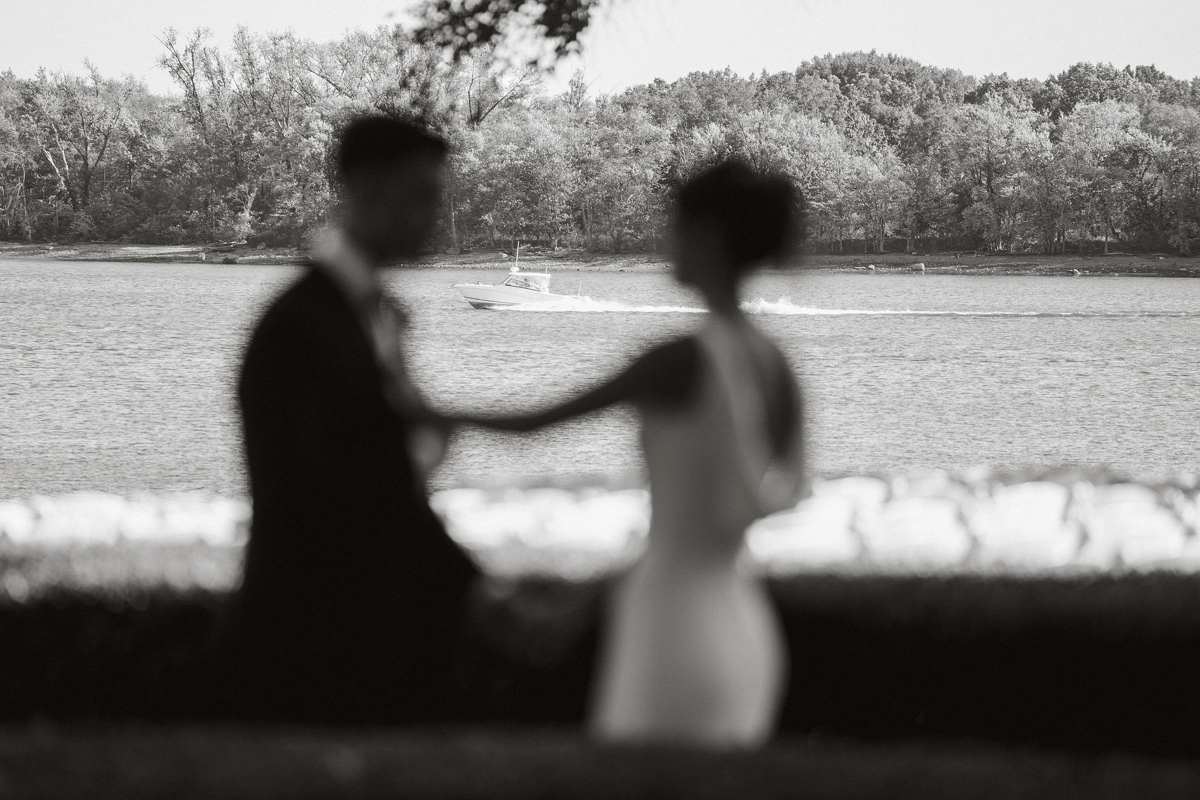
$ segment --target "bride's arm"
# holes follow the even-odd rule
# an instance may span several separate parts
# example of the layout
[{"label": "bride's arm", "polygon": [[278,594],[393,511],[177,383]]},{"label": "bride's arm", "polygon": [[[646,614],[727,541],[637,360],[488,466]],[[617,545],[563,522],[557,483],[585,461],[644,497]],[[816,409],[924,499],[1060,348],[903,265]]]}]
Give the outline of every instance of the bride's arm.
[{"label": "bride's arm", "polygon": [[462,422],[503,431],[525,432],[589,413],[632,399],[637,393],[635,364],[629,368],[603,383],[573,398],[554,406],[532,413],[512,415],[465,415],[457,418]]},{"label": "bride's arm", "polygon": [[686,394],[694,376],[693,344],[690,339],[683,339],[649,351],[615,376],[580,395],[548,408],[527,414],[507,415],[467,415],[456,417],[456,421],[504,431],[525,432],[587,414],[619,403],[660,396],[668,398]]}]

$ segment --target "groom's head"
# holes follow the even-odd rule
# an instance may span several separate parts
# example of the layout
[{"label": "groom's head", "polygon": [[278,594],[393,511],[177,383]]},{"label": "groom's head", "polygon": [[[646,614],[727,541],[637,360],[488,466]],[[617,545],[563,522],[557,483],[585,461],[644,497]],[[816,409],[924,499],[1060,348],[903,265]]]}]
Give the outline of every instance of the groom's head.
[{"label": "groom's head", "polygon": [[434,227],[442,189],[441,172],[448,151],[445,141],[416,124],[380,116],[363,116],[352,121],[342,133],[337,150],[337,163],[345,201],[344,207],[346,231],[356,243],[381,262],[414,257],[420,253]]}]

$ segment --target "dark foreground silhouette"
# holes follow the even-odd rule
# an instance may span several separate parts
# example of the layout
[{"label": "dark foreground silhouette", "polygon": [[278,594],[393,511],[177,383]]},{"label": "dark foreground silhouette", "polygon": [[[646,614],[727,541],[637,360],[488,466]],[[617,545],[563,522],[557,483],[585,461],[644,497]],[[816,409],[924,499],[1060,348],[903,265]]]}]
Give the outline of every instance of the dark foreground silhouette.
[{"label": "dark foreground silhouette", "polygon": [[[440,714],[459,632],[462,602],[476,573],[468,559],[447,536],[419,490],[405,451],[405,427],[382,396],[380,376],[359,324],[330,280],[313,269],[277,301],[259,326],[247,357],[242,389],[255,508],[237,631],[248,670],[256,671],[254,701],[262,715],[293,719],[344,720],[420,718]],[[295,363],[312,362],[311,372],[296,378]]]},{"label": "dark foreground silhouette", "polygon": [[[1126,752],[1159,757],[1200,757],[1200,661],[1200,581],[1193,576],[1159,574],[1067,580],[963,577],[921,578],[811,576],[771,581],[769,585],[785,629],[792,671],[778,733],[781,740],[846,737],[884,742],[963,739],[1082,753]],[[48,595],[26,603],[0,603],[0,722],[90,720],[215,721],[243,717],[235,701],[255,686],[243,675],[223,668],[216,634],[227,599],[224,595],[157,592],[124,598],[81,593]],[[475,596],[468,643],[459,656],[462,720],[496,724],[583,725],[598,631],[600,584],[542,583]]]},{"label": "dark foreground silhouette", "polygon": [[421,454],[414,444],[427,431],[423,402],[408,376],[401,344],[403,316],[381,289],[381,267],[419,253],[434,224],[445,144],[416,126],[376,116],[352,121],[339,140],[338,165],[345,196],[340,223],[316,242],[311,268],[270,305],[252,334],[243,363],[239,393],[254,511],[241,591],[228,628],[235,667],[229,689],[249,688],[239,704],[242,713],[253,718],[318,722],[412,721],[447,717],[465,598],[478,571],[449,538],[426,502]]}]

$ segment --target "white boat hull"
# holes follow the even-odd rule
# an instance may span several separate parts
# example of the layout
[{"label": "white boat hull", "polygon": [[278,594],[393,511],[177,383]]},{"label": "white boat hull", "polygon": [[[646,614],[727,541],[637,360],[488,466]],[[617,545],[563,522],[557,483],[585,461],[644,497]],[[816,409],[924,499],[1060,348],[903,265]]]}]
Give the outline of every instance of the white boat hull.
[{"label": "white boat hull", "polygon": [[472,307],[479,309],[493,309],[525,304],[569,299],[565,296],[516,287],[501,285],[473,284],[455,284],[454,287]]}]

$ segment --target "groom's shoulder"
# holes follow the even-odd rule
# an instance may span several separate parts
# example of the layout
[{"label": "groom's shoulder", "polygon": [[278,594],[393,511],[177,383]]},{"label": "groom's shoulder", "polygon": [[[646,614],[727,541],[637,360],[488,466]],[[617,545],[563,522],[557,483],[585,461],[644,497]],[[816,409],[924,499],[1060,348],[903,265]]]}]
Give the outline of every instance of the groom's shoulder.
[{"label": "groom's shoulder", "polygon": [[272,312],[282,313],[301,311],[315,311],[327,309],[337,298],[337,289],[321,270],[311,263],[305,263],[302,273],[274,299],[268,310],[268,314]]},{"label": "groom's shoulder", "polygon": [[246,351],[247,360],[274,360],[288,353],[337,350],[345,348],[344,343],[354,334],[355,323],[333,283],[318,270],[310,266],[268,304],[250,333]]},{"label": "groom's shoulder", "polygon": [[319,270],[308,264],[300,276],[271,301],[259,321],[257,328],[289,327],[297,325],[320,325],[332,315],[344,310],[336,286]]}]

